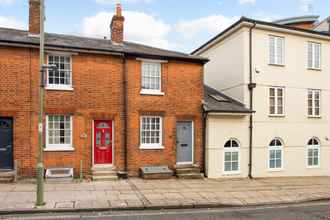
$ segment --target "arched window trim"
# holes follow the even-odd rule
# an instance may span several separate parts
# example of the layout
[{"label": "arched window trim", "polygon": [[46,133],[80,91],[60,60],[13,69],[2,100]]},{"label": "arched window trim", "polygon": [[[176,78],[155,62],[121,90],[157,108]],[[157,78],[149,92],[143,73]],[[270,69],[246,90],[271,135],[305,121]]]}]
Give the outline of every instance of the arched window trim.
[{"label": "arched window trim", "polygon": [[[237,138],[231,138],[225,142],[223,146],[224,151],[223,156],[223,173],[226,174],[237,174],[241,172],[240,169],[240,149],[241,145]],[[237,153],[238,155],[238,160],[237,158],[238,165],[238,169],[236,170],[226,171],[225,166],[226,161],[225,159],[226,153]],[[233,140],[234,141],[236,142],[238,147],[233,147],[232,144]],[[225,147],[230,140],[231,144],[231,147]],[[230,161],[233,162],[233,160]]]},{"label": "arched window trim", "polygon": [[[277,137],[275,137],[269,142],[268,149],[268,169],[271,171],[279,171],[283,170],[283,150],[284,142],[281,138]],[[281,166],[279,167],[278,168],[275,164],[275,167],[271,167],[271,153],[274,152],[275,154],[278,153],[279,150],[281,153],[280,158],[275,157],[275,161],[276,159],[278,160],[279,158],[281,162]],[[275,145],[272,145],[272,144],[275,140]],[[275,163],[277,163],[276,161]]]},{"label": "arched window trim", "polygon": [[[321,143],[320,139],[316,137],[313,137],[309,139],[307,143],[307,153],[306,160],[307,168],[319,168],[320,166],[320,149]],[[313,154],[316,149],[317,151],[318,164],[316,166],[315,164],[311,165],[309,164],[309,160],[310,158],[309,153],[312,149],[313,152]],[[309,144],[312,140],[316,140],[317,142],[317,144]],[[311,157],[314,159],[314,156]],[[314,164],[314,161],[313,162]]]}]

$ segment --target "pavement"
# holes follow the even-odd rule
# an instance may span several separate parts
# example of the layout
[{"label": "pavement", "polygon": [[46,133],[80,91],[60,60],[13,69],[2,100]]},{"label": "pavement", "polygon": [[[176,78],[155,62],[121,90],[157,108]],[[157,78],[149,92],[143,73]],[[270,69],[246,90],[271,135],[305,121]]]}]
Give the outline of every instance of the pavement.
[{"label": "pavement", "polygon": [[300,178],[287,178],[249,179],[217,179],[183,180],[176,179],[164,180],[144,180],[136,178],[131,178],[127,180],[121,180],[110,182],[54,183],[45,183],[45,196],[46,206],[35,208],[36,184],[20,182],[16,184],[0,184],[0,214],[46,212],[62,212],[116,210],[172,209],[183,208],[187,209],[192,208],[204,208],[236,206],[251,206],[298,203],[311,201],[330,200],[330,177],[304,177]]}]

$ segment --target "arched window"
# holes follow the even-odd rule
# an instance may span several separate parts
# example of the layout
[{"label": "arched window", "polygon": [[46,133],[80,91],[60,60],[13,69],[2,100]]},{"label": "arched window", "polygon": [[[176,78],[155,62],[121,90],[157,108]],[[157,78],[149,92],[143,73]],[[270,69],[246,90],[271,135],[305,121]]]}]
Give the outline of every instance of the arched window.
[{"label": "arched window", "polygon": [[239,151],[240,147],[238,141],[234,139],[231,139],[225,143],[224,148],[224,172],[226,173],[239,172],[240,167],[239,158]]},{"label": "arched window", "polygon": [[269,145],[269,169],[274,170],[278,169],[282,169],[283,161],[283,145],[282,141],[278,138],[276,138],[272,140]]},{"label": "arched window", "polygon": [[319,167],[320,163],[320,143],[319,139],[315,138],[313,138],[308,141],[307,150],[307,166],[310,167]]}]

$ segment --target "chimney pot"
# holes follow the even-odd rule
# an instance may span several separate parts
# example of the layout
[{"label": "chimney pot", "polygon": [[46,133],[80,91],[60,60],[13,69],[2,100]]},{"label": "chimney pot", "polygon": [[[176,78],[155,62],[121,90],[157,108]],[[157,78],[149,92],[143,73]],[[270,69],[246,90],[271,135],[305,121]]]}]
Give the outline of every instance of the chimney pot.
[{"label": "chimney pot", "polygon": [[113,43],[119,44],[123,44],[124,40],[124,21],[125,19],[122,14],[122,8],[121,4],[117,4],[116,7],[116,12],[112,19],[110,27],[111,31],[111,39]]},{"label": "chimney pot", "polygon": [[40,33],[40,0],[29,0],[29,35],[34,36],[38,36]]},{"label": "chimney pot", "polygon": [[122,8],[121,4],[116,4],[116,15],[118,16],[122,16]]}]

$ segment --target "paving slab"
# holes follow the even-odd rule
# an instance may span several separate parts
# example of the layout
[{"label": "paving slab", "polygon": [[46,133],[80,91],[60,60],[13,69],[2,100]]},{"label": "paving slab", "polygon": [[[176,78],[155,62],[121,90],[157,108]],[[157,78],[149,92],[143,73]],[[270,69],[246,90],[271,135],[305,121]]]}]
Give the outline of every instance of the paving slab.
[{"label": "paving slab", "polygon": [[110,182],[83,182],[61,183],[45,183],[45,196],[46,206],[35,208],[34,204],[36,195],[36,188],[35,184],[21,182],[14,184],[0,184],[0,213],[5,211],[30,210],[36,211],[41,210],[53,211],[60,210],[100,209],[158,208],[175,207],[179,208],[186,207],[211,207],[225,205],[237,206],[303,202],[324,199],[330,199],[330,177],[323,177],[311,178],[307,177],[305,178],[268,178],[250,180],[248,179],[237,179],[233,180],[227,179],[177,180],[179,179],[162,180],[144,180],[135,178]]}]

